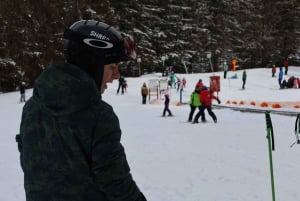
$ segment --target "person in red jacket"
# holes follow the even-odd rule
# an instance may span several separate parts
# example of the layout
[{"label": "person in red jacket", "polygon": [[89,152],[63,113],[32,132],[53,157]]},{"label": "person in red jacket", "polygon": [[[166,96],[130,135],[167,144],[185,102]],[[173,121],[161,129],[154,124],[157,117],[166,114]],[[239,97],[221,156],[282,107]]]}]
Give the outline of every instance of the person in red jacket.
[{"label": "person in red jacket", "polygon": [[289,63],[287,58],[283,60],[283,65],[285,69],[285,75],[287,75]]},{"label": "person in red jacket", "polygon": [[196,84],[195,88],[201,89],[204,85],[201,78],[200,80],[199,78],[199,80]]},{"label": "person in red jacket", "polygon": [[[215,123],[217,123],[217,118],[215,114],[212,110],[211,105],[212,107],[212,101],[213,99],[217,100],[218,104],[222,103],[221,102],[218,97],[214,96],[213,91],[209,90],[206,86],[203,86],[201,91],[199,95],[201,103],[203,104],[201,106],[203,114],[205,110],[206,108],[208,112],[208,113],[212,118]],[[203,115],[201,120],[203,121],[201,122],[206,122],[205,116]]]},{"label": "person in red jacket", "polygon": [[275,77],[276,69],[276,67],[274,63],[272,66],[272,77]]}]

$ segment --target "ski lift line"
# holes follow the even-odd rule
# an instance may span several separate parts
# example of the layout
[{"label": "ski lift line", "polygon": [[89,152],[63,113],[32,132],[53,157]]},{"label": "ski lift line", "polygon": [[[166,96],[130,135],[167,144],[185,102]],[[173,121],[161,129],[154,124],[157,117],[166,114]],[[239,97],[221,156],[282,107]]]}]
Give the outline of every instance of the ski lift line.
[{"label": "ski lift line", "polygon": [[[289,116],[297,116],[295,124],[295,131],[296,141],[291,144],[290,147],[291,148],[296,144],[300,144],[300,113],[297,114],[296,112],[284,111],[271,111],[271,110],[268,112],[275,114]],[[265,113],[266,111],[261,109],[247,108],[242,108],[229,106],[217,105],[213,105],[214,108],[221,109],[231,109],[235,111],[245,112],[254,113]]]},{"label": "ski lift line", "polygon": [[[296,144],[300,144],[300,113],[297,114],[296,112],[284,111],[268,111],[271,113],[280,115],[291,116],[297,116],[295,124],[295,131],[296,141],[291,144],[290,147],[291,148]],[[265,113],[265,110],[260,109],[248,108],[243,108],[228,106],[218,105],[214,105],[212,106],[218,109],[231,109],[235,111],[245,112],[254,113]]]},{"label": "ski lift line", "polygon": [[[213,108],[214,107],[218,109],[231,109],[237,111],[243,112],[256,113],[265,113],[266,109],[254,108],[247,108],[231,106],[223,105],[219,105],[213,104]],[[275,110],[268,110],[270,113],[275,114],[283,115],[288,116],[297,116],[298,112],[291,111]]]}]

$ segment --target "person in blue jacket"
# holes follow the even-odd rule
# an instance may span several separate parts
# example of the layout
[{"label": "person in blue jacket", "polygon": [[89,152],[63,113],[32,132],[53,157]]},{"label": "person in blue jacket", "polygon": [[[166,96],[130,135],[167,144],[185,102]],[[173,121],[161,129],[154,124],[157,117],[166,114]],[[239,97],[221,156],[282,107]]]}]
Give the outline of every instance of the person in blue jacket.
[{"label": "person in blue jacket", "polygon": [[278,81],[280,88],[282,88],[282,81],[284,73],[282,67],[279,68]]}]

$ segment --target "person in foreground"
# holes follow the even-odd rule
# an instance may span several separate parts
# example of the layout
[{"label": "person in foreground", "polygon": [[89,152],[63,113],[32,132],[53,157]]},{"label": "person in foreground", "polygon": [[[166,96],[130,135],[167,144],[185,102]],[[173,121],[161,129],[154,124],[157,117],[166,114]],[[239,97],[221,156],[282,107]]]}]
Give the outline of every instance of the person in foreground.
[{"label": "person in foreground", "polygon": [[20,152],[21,166],[24,172],[24,184],[27,201],[121,201],[147,201],[139,189],[132,177],[123,146],[120,142],[121,132],[118,118],[110,105],[102,100],[101,96],[107,87],[107,83],[111,82],[119,76],[118,68],[119,62],[136,58],[135,45],[131,37],[123,35],[107,24],[91,20],[79,20],[72,25],[64,33],[65,46],[64,50],[66,61],[50,65],[36,80],[32,97],[26,103],[23,109],[20,134],[16,136]]}]

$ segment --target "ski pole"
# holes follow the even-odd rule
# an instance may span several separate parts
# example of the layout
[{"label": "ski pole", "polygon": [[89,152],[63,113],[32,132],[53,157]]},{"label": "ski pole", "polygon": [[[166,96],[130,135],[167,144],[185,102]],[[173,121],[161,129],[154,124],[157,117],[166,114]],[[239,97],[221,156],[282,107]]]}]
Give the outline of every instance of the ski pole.
[{"label": "ski pole", "polygon": [[183,87],[181,87],[180,90],[180,104],[182,104],[182,97]]},{"label": "ski pole", "polygon": [[267,110],[265,113],[266,122],[267,132],[268,145],[269,151],[270,169],[271,182],[272,196],[272,200],[275,201],[275,190],[274,181],[273,168],[272,153],[272,149],[273,151],[275,150],[274,137],[272,123],[269,110],[268,112]]},{"label": "ski pole", "polygon": [[295,124],[295,129],[296,141],[289,147],[292,148],[296,143],[299,144],[300,144],[300,138],[299,140],[300,130],[300,112],[297,116]]},{"label": "ski pole", "polygon": [[295,124],[295,130],[296,140],[297,144],[300,144],[300,138],[299,140],[300,130],[300,112],[297,116]]}]

